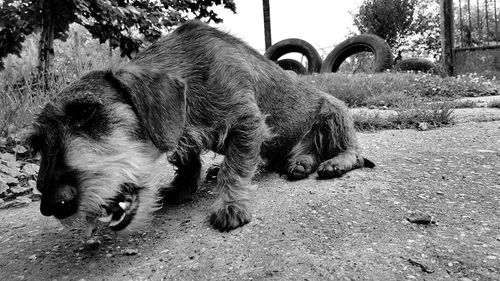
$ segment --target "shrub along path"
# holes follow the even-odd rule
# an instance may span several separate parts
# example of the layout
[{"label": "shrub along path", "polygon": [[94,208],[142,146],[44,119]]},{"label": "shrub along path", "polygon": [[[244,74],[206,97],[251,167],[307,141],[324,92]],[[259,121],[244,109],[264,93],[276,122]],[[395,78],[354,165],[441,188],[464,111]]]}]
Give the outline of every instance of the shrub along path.
[{"label": "shrub along path", "polygon": [[205,183],[193,202],[159,210],[153,224],[144,233],[113,239],[112,233],[102,230],[92,247],[83,243],[81,229],[65,229],[53,219],[40,217],[37,202],[24,207],[0,210],[0,258],[1,278],[7,280],[242,280],[250,279],[299,280],[353,279],[358,280],[443,280],[500,280],[500,274],[500,137],[500,121],[476,123],[470,122],[428,131],[392,130],[358,134],[366,156],[379,165],[374,169],[356,170],[339,179],[319,181],[313,176],[302,181],[290,182],[275,174],[261,174],[255,180],[259,187],[256,191],[252,223],[228,233],[221,233],[210,228],[206,221],[207,210],[213,200],[212,183]]},{"label": "shrub along path", "polygon": [[[355,122],[356,127],[361,131],[370,131],[391,128],[397,128],[402,129],[406,128],[429,129],[458,123],[496,121],[500,120],[500,96],[496,95],[492,96],[461,98],[451,101],[439,101],[414,104],[407,106],[401,106],[396,108],[378,107],[371,107],[351,108],[350,110]],[[421,127],[421,123],[427,124]]]}]

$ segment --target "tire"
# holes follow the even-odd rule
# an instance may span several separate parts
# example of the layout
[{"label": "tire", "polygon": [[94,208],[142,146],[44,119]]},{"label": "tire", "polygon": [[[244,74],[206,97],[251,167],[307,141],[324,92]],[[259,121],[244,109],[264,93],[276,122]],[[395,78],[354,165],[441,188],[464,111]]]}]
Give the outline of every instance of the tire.
[{"label": "tire", "polygon": [[280,41],[276,43],[267,49],[264,55],[267,58],[273,61],[277,61],[282,56],[289,53],[294,52],[300,53],[306,57],[308,62],[307,73],[311,74],[312,73],[320,71],[322,62],[319,54],[315,48],[310,44],[303,40],[295,38],[291,38]]},{"label": "tire", "polygon": [[375,60],[371,70],[374,72],[381,72],[392,68],[393,61],[391,49],[383,39],[373,34],[363,34],[361,35],[354,36],[342,42],[333,49],[328,55],[323,62],[321,70],[322,73],[331,72],[337,72],[340,66],[344,61],[348,57],[361,52],[370,52],[374,54]]},{"label": "tire", "polygon": [[281,59],[283,60],[279,60],[276,62],[282,69],[286,70],[290,70],[300,75],[302,75],[307,74],[307,70],[304,65],[297,61],[292,59]]},{"label": "tire", "polygon": [[403,72],[408,71],[417,72],[421,72],[435,74],[439,74],[438,66],[431,61],[427,59],[419,58],[410,58],[408,59],[404,59],[400,61],[394,66],[394,70],[396,71]]}]

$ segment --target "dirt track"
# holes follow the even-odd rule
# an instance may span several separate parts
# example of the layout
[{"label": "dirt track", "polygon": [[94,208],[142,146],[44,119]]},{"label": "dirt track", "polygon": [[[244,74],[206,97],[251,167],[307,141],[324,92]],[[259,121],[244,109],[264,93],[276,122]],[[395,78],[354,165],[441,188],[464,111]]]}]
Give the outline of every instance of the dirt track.
[{"label": "dirt track", "polygon": [[[82,230],[62,228],[55,220],[41,217],[37,202],[25,208],[0,210],[0,279],[5,280],[258,280],[409,280],[500,280],[500,122],[462,124],[442,129],[420,132],[414,130],[386,131],[359,135],[366,156],[378,164],[378,168],[353,171],[340,179],[320,181],[313,176],[303,181],[289,182],[275,174],[260,175],[255,182],[260,186],[255,195],[254,219],[250,224],[229,233],[220,233],[210,228],[206,221],[207,209],[212,201],[211,184],[205,184],[193,202],[160,210],[154,223],[145,233],[113,240],[112,234],[102,230],[102,244],[95,250],[81,242]],[[422,225],[411,223],[406,219],[420,215],[431,215],[436,224]]]}]

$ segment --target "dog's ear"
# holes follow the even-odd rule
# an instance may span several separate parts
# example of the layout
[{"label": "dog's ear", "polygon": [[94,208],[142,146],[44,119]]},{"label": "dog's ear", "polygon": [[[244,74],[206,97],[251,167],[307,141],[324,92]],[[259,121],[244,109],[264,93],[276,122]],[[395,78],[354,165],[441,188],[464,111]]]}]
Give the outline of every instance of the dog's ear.
[{"label": "dog's ear", "polygon": [[120,83],[123,88],[122,90],[125,100],[132,105],[141,125],[147,132],[153,143],[162,151],[168,151],[175,147],[182,133],[186,119],[186,86],[184,82],[161,71],[147,69],[136,66],[128,66],[114,69],[111,72],[113,77]]}]

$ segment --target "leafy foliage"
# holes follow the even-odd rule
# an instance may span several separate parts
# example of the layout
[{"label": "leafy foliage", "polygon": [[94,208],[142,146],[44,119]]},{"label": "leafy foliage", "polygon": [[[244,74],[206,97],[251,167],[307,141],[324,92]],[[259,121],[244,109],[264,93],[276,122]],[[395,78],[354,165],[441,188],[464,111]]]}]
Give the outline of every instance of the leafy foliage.
[{"label": "leafy foliage", "polygon": [[[42,55],[53,55],[52,43],[54,39],[66,40],[70,23],[77,23],[85,27],[93,36],[103,42],[109,40],[110,48],[120,48],[122,55],[130,57],[135,52],[146,42],[154,41],[161,36],[162,32],[188,19],[189,14],[195,18],[207,21],[221,22],[222,20],[212,9],[214,5],[222,5],[233,12],[237,11],[233,0],[203,0],[199,1],[181,0],[158,0],[154,1],[142,0],[5,0],[0,2],[0,60],[9,54],[15,54],[19,56],[22,48],[21,44],[25,40],[26,36],[35,32],[41,32],[40,51]],[[1,60],[0,68],[4,67]]]},{"label": "leafy foliage", "polygon": [[433,0],[364,0],[358,11],[354,16],[354,22],[356,26],[361,33],[370,33],[375,34],[386,40],[396,54],[396,61],[402,58],[402,53],[411,56],[432,56],[438,59],[440,47],[439,5],[439,1]]},{"label": "leafy foliage", "polygon": [[360,7],[359,11],[355,16],[355,24],[362,33],[372,33],[384,38],[391,47],[397,43],[397,39],[407,32],[413,20],[413,14],[415,10],[415,5],[418,0],[365,0]]}]

